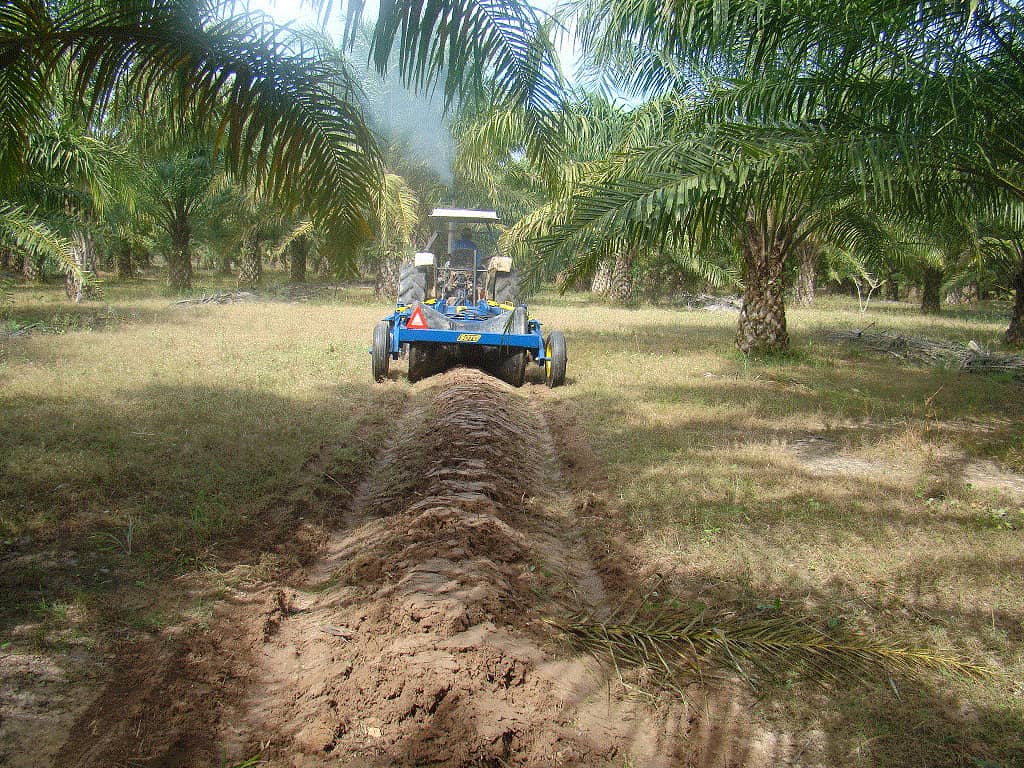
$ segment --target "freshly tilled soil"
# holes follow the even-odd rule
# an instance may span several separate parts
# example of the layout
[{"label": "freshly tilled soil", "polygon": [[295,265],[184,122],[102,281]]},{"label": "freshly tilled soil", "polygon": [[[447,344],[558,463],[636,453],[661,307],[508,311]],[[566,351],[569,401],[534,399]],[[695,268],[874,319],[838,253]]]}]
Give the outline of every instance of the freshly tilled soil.
[{"label": "freshly tilled soil", "polygon": [[[272,765],[314,766],[337,760],[347,765],[596,765],[625,756],[642,725],[633,705],[584,704],[601,696],[599,669],[585,660],[559,661],[543,619],[571,587],[581,591],[581,568],[570,563],[571,528],[557,510],[559,480],[550,437],[535,407],[492,378],[461,369],[431,382],[410,411],[356,503],[364,521],[339,532],[329,544],[314,584],[294,594],[290,617],[273,630],[257,662],[256,676],[226,737],[232,752],[242,756],[259,748]],[[392,487],[404,488],[402,498],[394,498]]]},{"label": "freshly tilled soil", "polygon": [[459,369],[422,383],[360,488],[339,498],[336,525],[316,560],[297,580],[230,593],[209,630],[179,633],[133,649],[105,690],[78,720],[56,763],[62,766],[230,766],[256,756],[268,766],[419,766],[770,765],[790,751],[788,741],[765,731],[755,735],[733,696],[704,697],[699,710],[675,697],[631,696],[612,671],[566,647],[545,619],[581,607],[602,615],[627,587],[629,567],[613,540],[588,536],[601,509],[600,469],[568,419],[540,394],[529,397],[477,371]]}]

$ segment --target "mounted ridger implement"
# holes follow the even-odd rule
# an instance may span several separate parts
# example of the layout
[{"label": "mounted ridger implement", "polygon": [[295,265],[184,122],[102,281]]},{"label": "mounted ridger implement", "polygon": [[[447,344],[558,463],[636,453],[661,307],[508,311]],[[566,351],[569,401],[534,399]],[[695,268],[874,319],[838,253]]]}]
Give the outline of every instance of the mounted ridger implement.
[{"label": "mounted ridger implement", "polygon": [[[374,380],[386,380],[391,361],[407,355],[409,380],[414,382],[460,364],[480,368],[516,387],[523,385],[527,364],[532,362],[544,368],[548,387],[564,384],[567,358],[564,334],[554,330],[545,339],[540,321],[530,318],[525,304],[519,303],[517,275],[509,257],[494,256],[485,260],[472,236],[470,225],[496,225],[499,221],[496,212],[452,209],[435,209],[430,218],[438,225],[424,251],[416,254],[413,264],[401,268],[397,309],[374,327],[371,355]],[[436,246],[442,229],[446,235],[446,247]]]}]

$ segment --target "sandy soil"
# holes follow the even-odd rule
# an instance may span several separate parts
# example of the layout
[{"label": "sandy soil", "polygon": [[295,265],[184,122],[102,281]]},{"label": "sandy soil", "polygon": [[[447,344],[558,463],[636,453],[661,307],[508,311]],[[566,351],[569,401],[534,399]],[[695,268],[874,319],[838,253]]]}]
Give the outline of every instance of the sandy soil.
[{"label": "sandy soil", "polygon": [[208,630],[180,629],[126,650],[103,689],[82,711],[68,710],[73,726],[51,764],[82,768],[121,766],[230,766],[257,755],[268,766],[632,766],[764,766],[786,764],[793,753],[792,738],[757,726],[744,695],[728,686],[695,692],[694,698],[640,696],[607,668],[570,650],[545,619],[583,608],[601,615],[622,600],[638,583],[637,564],[608,523],[603,473],[569,412],[538,387],[516,391],[477,371],[456,370],[422,383],[408,408],[396,420],[394,436],[354,493],[339,498],[337,516],[317,559],[285,582],[231,591]]}]

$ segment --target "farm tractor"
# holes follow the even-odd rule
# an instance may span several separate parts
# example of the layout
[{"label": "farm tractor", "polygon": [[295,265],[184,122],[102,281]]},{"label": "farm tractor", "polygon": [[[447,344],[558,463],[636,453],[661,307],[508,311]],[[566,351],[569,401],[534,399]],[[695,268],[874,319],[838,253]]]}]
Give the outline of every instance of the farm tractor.
[{"label": "farm tractor", "polygon": [[530,361],[544,368],[548,387],[564,384],[567,358],[565,336],[557,330],[544,337],[540,321],[530,318],[525,304],[520,303],[518,280],[511,258],[495,255],[485,259],[473,238],[473,227],[485,226],[492,230],[500,221],[496,212],[439,208],[430,215],[436,229],[423,251],[415,254],[414,262],[401,268],[396,310],[374,327],[371,354],[374,380],[386,380],[391,361],[407,355],[409,381],[414,382],[461,364],[480,368],[516,387],[523,385],[527,366]]}]

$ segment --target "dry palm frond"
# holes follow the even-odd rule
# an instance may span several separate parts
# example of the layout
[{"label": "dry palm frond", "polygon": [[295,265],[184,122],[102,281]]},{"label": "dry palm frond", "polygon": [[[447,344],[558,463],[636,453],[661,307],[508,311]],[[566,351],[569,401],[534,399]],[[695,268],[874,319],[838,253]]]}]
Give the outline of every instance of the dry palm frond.
[{"label": "dry palm frond", "polygon": [[257,294],[251,291],[232,291],[230,292],[216,292],[195,298],[190,298],[178,300],[173,303],[177,306],[184,306],[206,304],[224,304],[235,303],[253,300],[257,298]]},{"label": "dry palm frond", "polygon": [[826,332],[825,337],[829,340],[847,342],[915,364],[959,369],[971,372],[994,373],[1016,373],[1019,377],[1024,371],[1024,356],[992,352],[984,349],[972,341],[967,344],[941,341],[886,332],[867,332],[867,328],[858,330]]},{"label": "dry palm frond", "polygon": [[566,634],[578,648],[611,661],[617,669],[642,666],[654,672],[665,686],[675,688],[679,681],[700,676],[713,667],[732,668],[754,687],[754,678],[783,678],[795,672],[817,683],[831,683],[843,678],[866,679],[878,673],[901,674],[929,671],[966,676],[985,676],[989,670],[946,652],[914,648],[845,632],[819,629],[807,621],[788,617],[747,618],[725,615],[710,617],[703,612],[689,613],[676,609],[659,608],[626,614],[620,614],[603,621],[585,613],[549,622]]}]

